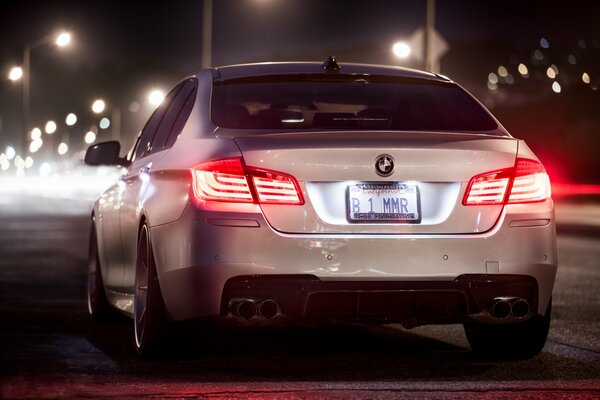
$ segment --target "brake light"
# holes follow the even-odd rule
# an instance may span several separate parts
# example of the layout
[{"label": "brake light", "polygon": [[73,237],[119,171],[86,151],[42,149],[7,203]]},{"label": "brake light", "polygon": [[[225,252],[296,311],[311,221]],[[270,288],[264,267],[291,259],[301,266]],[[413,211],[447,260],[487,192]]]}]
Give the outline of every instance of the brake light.
[{"label": "brake light", "polygon": [[506,197],[506,191],[510,182],[512,169],[501,170],[479,175],[472,178],[467,189],[463,202],[464,205],[484,205],[503,204]]},{"label": "brake light", "polygon": [[242,158],[230,158],[211,161],[199,165],[192,169],[193,183],[193,190],[196,197],[203,200],[234,202],[243,202],[267,204],[289,204],[300,205],[304,203],[298,183],[294,177],[283,173],[267,170],[244,166]]},{"label": "brake light", "polygon": [[193,169],[193,189],[197,198],[208,200],[243,202],[253,202],[253,198],[240,158],[234,158],[232,159],[225,159],[207,162],[199,165]]},{"label": "brake light", "polygon": [[536,161],[527,159],[518,159],[515,168],[515,176],[508,202],[509,203],[518,203],[542,201],[551,197],[551,188],[549,178],[542,164]]},{"label": "brake light", "polygon": [[529,159],[518,158],[514,167],[486,173],[475,176],[470,181],[464,196],[463,201],[463,205],[490,205],[512,203],[521,203],[543,201],[550,198],[550,185],[548,176],[542,164],[537,161]]},{"label": "brake light", "polygon": [[303,204],[298,185],[295,179],[291,176],[271,171],[249,168],[249,171],[260,203],[285,204]]}]

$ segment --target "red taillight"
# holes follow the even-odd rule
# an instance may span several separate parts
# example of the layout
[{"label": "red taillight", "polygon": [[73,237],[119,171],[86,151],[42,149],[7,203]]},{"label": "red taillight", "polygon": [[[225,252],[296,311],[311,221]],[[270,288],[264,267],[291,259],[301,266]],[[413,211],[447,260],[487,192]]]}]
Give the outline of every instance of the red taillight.
[{"label": "red taillight", "polygon": [[244,166],[241,158],[230,158],[211,161],[199,165],[192,170],[194,195],[198,198],[204,200],[235,202],[254,202],[264,204],[291,204],[300,205],[304,203],[299,186],[294,177],[278,172]]},{"label": "red taillight", "polygon": [[193,189],[196,197],[205,200],[230,201],[237,202],[253,202],[253,197],[244,170],[241,159],[236,158],[211,161],[199,165],[192,170],[193,176]]},{"label": "red taillight", "polygon": [[257,194],[259,203],[286,204],[303,204],[300,190],[295,179],[291,176],[271,171],[251,168],[248,169]]},{"label": "red taillight", "polygon": [[509,203],[518,203],[543,201],[551,197],[551,188],[549,178],[542,164],[536,161],[528,159],[518,159],[515,168],[515,176],[508,202]]},{"label": "red taillight", "polygon": [[520,203],[542,201],[550,198],[550,185],[547,173],[542,165],[537,161],[528,159],[518,158],[514,168],[509,168],[478,175],[471,179],[468,186],[463,199],[463,205],[488,205],[512,203]]}]

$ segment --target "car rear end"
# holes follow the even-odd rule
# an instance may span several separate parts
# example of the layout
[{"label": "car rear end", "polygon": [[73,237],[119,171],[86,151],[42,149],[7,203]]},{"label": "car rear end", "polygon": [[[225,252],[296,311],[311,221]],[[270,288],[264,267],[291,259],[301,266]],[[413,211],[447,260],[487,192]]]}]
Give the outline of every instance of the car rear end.
[{"label": "car rear end", "polygon": [[166,157],[176,161],[193,152],[204,156],[191,170],[189,202],[178,221],[153,227],[156,257],[165,305],[173,320],[220,317],[257,322],[282,319],[337,320],[367,322],[399,322],[407,326],[434,323],[467,323],[510,324],[543,315],[548,307],[557,266],[553,206],[548,178],[542,165],[524,142],[511,137],[475,99],[451,81],[430,74],[375,70],[357,66],[335,73],[304,66],[282,66],[278,73],[241,67],[214,73],[209,106],[214,131],[202,137],[179,140]]}]

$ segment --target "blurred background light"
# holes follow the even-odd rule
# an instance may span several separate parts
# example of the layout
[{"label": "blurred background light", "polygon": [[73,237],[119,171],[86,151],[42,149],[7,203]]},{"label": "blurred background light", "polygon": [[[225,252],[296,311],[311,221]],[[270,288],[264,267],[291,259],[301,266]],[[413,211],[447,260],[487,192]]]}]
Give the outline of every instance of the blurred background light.
[{"label": "blurred background light", "polygon": [[85,143],[89,144],[93,143],[96,139],[96,135],[93,131],[89,131],[85,134],[84,139]]},{"label": "blurred background light", "polygon": [[161,104],[164,99],[165,95],[163,91],[158,89],[155,89],[150,92],[148,96],[148,101],[149,101],[151,105],[155,106],[155,107]]},{"label": "blurred background light", "polygon": [[140,106],[138,102],[136,101],[132,101],[129,105],[129,111],[133,113],[138,112],[140,108]]},{"label": "blurred background light", "polygon": [[508,70],[502,65],[498,67],[498,75],[501,77],[506,77],[508,74]]},{"label": "blurred background light", "polygon": [[525,77],[528,76],[528,69],[526,65],[522,63],[520,63],[518,67],[518,71],[521,75]]},{"label": "blurred background light", "polygon": [[42,134],[41,130],[37,127],[36,127],[32,129],[31,134],[31,139],[33,140],[40,139]]},{"label": "blurred background light", "polygon": [[99,123],[99,127],[102,129],[107,129],[110,125],[110,121],[107,117],[103,117],[100,121]]},{"label": "blurred background light", "polygon": [[70,33],[67,32],[63,32],[59,34],[56,39],[55,42],[57,46],[62,47],[67,46],[71,41],[71,37]]},{"label": "blurred background light", "polygon": [[66,117],[65,122],[68,126],[72,126],[77,122],[77,118],[76,114],[72,113],[69,113]]},{"label": "blurred background light", "polygon": [[14,160],[14,164],[16,168],[21,169],[25,168],[25,160],[19,155],[17,155]]},{"label": "blurred background light", "polygon": [[57,126],[55,122],[51,120],[50,120],[46,123],[45,128],[45,132],[48,134],[52,134],[57,130]]},{"label": "blurred background light", "polygon": [[31,168],[33,165],[34,161],[32,157],[31,156],[27,156],[25,160],[25,168]]},{"label": "blurred background light", "polygon": [[29,146],[29,150],[31,153],[35,153],[40,149],[43,144],[43,142],[41,138],[36,138],[31,142]]},{"label": "blurred background light", "polygon": [[51,165],[47,162],[43,162],[40,166],[39,171],[40,176],[44,177],[50,175],[52,169]]},{"label": "blurred background light", "polygon": [[397,42],[392,46],[392,50],[395,56],[402,59],[405,59],[409,57],[412,51],[410,47],[407,43],[403,42]]},{"label": "blurred background light", "polygon": [[498,76],[493,72],[492,72],[488,74],[488,82],[495,85],[496,84],[498,83]]},{"label": "blurred background light", "polygon": [[590,83],[590,79],[589,75],[585,72],[582,74],[582,78],[581,78],[584,83],[588,84]]},{"label": "blurred background light", "polygon": [[549,47],[549,43],[543,36],[540,40],[540,46],[543,48],[547,49]]},{"label": "blurred background light", "polygon": [[552,85],[552,90],[556,93],[560,93],[561,91],[561,86],[558,82],[554,81]]},{"label": "blurred background light", "polygon": [[105,110],[106,106],[106,103],[101,99],[96,99],[92,104],[92,111],[97,114],[101,113]]},{"label": "blurred background light", "polygon": [[9,76],[8,76],[11,81],[15,81],[20,80],[23,76],[23,71],[21,67],[19,66],[17,66],[10,69]]},{"label": "blurred background light", "polygon": [[67,153],[68,149],[68,145],[66,143],[62,142],[58,145],[57,151],[59,155],[63,155]]},{"label": "blurred background light", "polygon": [[16,156],[16,152],[13,146],[8,145],[5,150],[5,153],[7,160],[11,160]]}]

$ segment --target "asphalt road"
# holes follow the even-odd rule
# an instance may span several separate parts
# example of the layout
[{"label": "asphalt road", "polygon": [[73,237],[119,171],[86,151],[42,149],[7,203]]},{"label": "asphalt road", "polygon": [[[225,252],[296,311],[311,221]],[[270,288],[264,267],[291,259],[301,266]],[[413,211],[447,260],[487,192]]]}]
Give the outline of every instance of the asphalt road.
[{"label": "asphalt road", "polygon": [[424,327],[408,330],[395,326],[376,327],[342,326],[314,329],[296,328],[241,329],[180,327],[178,339],[171,352],[156,360],[142,360],[136,356],[132,343],[132,323],[126,319],[105,325],[91,324],[86,313],[85,293],[87,233],[87,204],[66,199],[22,198],[0,194],[0,397],[5,398],[111,397],[296,399],[411,398],[489,399],[552,398],[600,399],[600,230],[568,228],[558,239],[560,268],[554,291],[554,315],[549,340],[541,355],[526,361],[481,359],[471,354],[460,326]]}]

